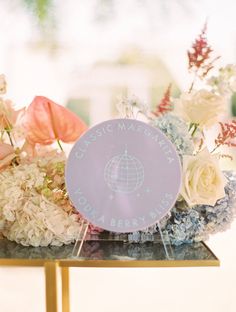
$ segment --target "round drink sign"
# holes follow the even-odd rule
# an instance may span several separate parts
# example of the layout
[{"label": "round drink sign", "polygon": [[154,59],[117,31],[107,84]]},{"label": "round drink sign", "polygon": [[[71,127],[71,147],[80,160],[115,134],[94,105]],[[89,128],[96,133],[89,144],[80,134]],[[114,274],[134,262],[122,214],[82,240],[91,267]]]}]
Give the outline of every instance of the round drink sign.
[{"label": "round drink sign", "polygon": [[94,225],[113,232],[130,232],[147,228],[157,222],[168,213],[173,206],[177,198],[181,183],[181,166],[179,157],[173,145],[169,140],[160,130],[140,121],[129,119],[115,119],[98,124],[86,132],[75,144],[70,153],[66,167],[66,186],[72,203],[82,216]]}]

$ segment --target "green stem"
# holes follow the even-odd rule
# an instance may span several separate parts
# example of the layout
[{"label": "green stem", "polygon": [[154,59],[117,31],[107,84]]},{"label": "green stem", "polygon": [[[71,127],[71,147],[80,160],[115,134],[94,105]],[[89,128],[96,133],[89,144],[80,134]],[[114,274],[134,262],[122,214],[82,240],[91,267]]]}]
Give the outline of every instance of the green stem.
[{"label": "green stem", "polygon": [[191,93],[192,90],[195,82],[195,80],[193,80],[189,89],[188,93]]},{"label": "green stem", "polygon": [[194,77],[190,87],[188,93],[191,93],[192,89],[193,91],[194,84],[195,84],[198,72],[198,70],[196,70],[194,74]]},{"label": "green stem", "polygon": [[60,142],[61,141],[57,139],[57,143],[59,147],[62,152],[64,151]]},{"label": "green stem", "polygon": [[190,123],[190,124],[188,129],[189,133],[194,125],[194,123]]},{"label": "green stem", "polygon": [[6,130],[10,143],[13,148],[14,146],[13,141],[9,130]]},{"label": "green stem", "polygon": [[198,124],[194,124],[194,128],[192,133],[191,136],[193,137],[196,132],[197,128],[198,128]]},{"label": "green stem", "polygon": [[215,148],[209,153],[214,153],[219,147],[221,145],[216,145]]}]

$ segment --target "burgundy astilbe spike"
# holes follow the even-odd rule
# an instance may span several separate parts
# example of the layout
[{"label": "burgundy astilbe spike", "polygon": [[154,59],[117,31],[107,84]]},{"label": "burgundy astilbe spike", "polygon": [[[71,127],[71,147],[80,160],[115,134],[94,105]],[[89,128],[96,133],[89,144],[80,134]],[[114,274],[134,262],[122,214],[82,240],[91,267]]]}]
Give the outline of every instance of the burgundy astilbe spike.
[{"label": "burgundy astilbe spike", "polygon": [[170,83],[166,91],[165,92],[163,97],[160,102],[156,107],[155,111],[153,111],[153,114],[158,117],[165,114],[173,109],[170,98],[171,86],[171,84]]},{"label": "burgundy astilbe spike", "polygon": [[196,39],[192,46],[192,48],[188,51],[187,52],[188,56],[189,70],[193,72],[200,78],[204,78],[213,67],[214,67],[213,64],[219,57],[212,59],[212,54],[213,50],[209,44],[208,43],[206,35],[207,28],[207,24],[206,22],[200,34]]},{"label": "burgundy astilbe spike", "polygon": [[234,119],[232,122],[228,123],[224,123],[220,122],[221,132],[220,132],[215,140],[215,142],[216,146],[214,150],[220,146],[225,145],[226,145],[229,147],[236,147],[236,122]]}]

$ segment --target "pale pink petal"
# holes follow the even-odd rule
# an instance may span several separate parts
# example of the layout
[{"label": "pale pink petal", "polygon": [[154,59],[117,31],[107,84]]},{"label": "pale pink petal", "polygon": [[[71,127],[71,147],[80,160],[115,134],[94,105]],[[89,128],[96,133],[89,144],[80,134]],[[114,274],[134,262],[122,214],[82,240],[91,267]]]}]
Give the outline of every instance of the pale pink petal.
[{"label": "pale pink petal", "polygon": [[3,143],[0,143],[0,169],[2,169],[9,165],[13,159],[14,159],[16,155],[14,151],[14,149],[11,145]]},{"label": "pale pink petal", "polygon": [[14,149],[11,145],[4,143],[0,143],[0,160],[4,159],[4,158],[13,153],[14,153]]},{"label": "pale pink petal", "polygon": [[26,139],[21,149],[21,152],[26,152],[29,157],[34,157],[35,155],[35,144],[33,144],[29,143]]}]

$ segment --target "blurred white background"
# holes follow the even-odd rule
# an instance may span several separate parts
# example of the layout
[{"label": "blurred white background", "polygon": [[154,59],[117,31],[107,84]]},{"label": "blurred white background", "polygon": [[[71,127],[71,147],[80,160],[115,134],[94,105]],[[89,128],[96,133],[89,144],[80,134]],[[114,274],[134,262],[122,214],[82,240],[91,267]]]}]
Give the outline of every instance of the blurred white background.
[{"label": "blurred white background", "polygon": [[17,106],[29,105],[35,95],[44,95],[73,110],[80,114],[90,125],[106,119],[115,114],[115,103],[118,97],[124,94],[135,94],[150,105],[155,105],[171,81],[174,86],[172,96],[177,95],[179,91],[189,88],[191,78],[187,70],[187,51],[196,37],[200,32],[206,20],[208,20],[208,38],[216,56],[221,55],[218,65],[236,62],[236,34],[235,13],[236,4],[234,0],[219,1],[209,0],[128,0],[124,1],[112,0],[69,0],[65,1],[45,0],[14,0],[8,1],[0,0],[0,71],[5,73],[7,77],[9,88],[8,96],[13,99]]},{"label": "blurred white background", "polygon": [[[8,81],[8,95],[18,106],[29,105],[35,95],[44,95],[79,113],[90,125],[111,117],[115,114],[115,100],[123,94],[135,94],[151,105],[155,105],[170,82],[174,82],[174,95],[188,87],[190,82],[187,70],[186,51],[200,31],[206,19],[208,19],[208,38],[217,55],[222,55],[219,64],[235,63],[236,59],[236,2],[232,0],[217,1],[211,0],[128,0],[124,1],[112,0],[14,0],[8,1],[0,0],[0,72],[5,73]],[[204,312],[236,312],[235,292],[236,284],[236,222],[227,232],[213,236],[209,244],[221,261],[221,268],[137,269],[71,269],[71,285],[72,311],[91,312],[149,311]],[[43,270],[36,268],[0,268],[0,312],[44,312],[44,281]]]}]

